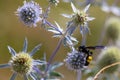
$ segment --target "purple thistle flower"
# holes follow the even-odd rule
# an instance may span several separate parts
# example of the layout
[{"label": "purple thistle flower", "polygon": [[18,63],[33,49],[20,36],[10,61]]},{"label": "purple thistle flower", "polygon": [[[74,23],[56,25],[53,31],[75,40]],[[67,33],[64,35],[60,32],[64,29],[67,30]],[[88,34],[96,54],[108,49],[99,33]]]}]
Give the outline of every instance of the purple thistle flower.
[{"label": "purple thistle flower", "polygon": [[70,54],[69,52],[65,60],[66,64],[66,65],[69,69],[77,71],[83,69],[85,65],[86,60],[85,55],[83,52],[78,52],[80,51],[73,50]]},{"label": "purple thistle flower", "polygon": [[36,26],[36,23],[40,21],[41,21],[41,17],[40,17],[42,13],[42,8],[39,6],[40,5],[33,1],[28,2],[24,1],[24,5],[23,6],[18,8],[16,13],[17,13],[18,16],[23,23],[28,26],[32,26],[32,25]]},{"label": "purple thistle flower", "polygon": [[36,80],[36,75],[33,73],[37,72],[35,68],[37,65],[42,65],[47,63],[44,61],[39,60],[35,60],[31,57],[36,53],[34,52],[38,51],[41,45],[40,44],[35,47],[30,53],[27,53],[27,46],[28,44],[27,39],[25,39],[23,49],[21,52],[17,53],[16,52],[12,47],[8,46],[9,52],[10,52],[12,56],[10,61],[6,64],[0,64],[0,68],[12,68],[13,73],[10,79],[11,80],[15,80],[16,76],[19,74],[25,77],[23,78],[26,80],[30,79],[27,77],[29,76],[34,80]]}]

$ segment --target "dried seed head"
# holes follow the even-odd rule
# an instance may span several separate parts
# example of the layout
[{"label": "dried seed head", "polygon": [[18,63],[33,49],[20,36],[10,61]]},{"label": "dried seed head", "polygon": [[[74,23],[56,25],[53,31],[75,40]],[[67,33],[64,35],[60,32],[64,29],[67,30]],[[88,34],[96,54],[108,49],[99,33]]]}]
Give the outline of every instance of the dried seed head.
[{"label": "dried seed head", "polygon": [[[99,70],[100,69],[106,66],[116,62],[120,61],[120,52],[119,48],[112,46],[113,47],[108,47],[108,48],[103,50],[98,57],[99,57],[97,64],[98,63]],[[115,72],[118,68],[118,65],[115,66],[110,68],[105,71],[107,73],[111,73]]]},{"label": "dried seed head", "polygon": [[10,59],[10,64],[12,65],[13,71],[14,71],[20,74],[25,74],[31,72],[32,68],[33,63],[32,65],[33,58],[32,60],[31,56],[27,53],[21,52],[12,57],[11,61]]}]

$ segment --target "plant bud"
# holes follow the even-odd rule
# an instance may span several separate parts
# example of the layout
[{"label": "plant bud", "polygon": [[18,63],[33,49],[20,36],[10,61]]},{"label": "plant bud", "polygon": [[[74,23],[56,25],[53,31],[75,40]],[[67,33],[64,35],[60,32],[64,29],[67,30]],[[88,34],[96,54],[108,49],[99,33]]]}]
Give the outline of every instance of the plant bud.
[{"label": "plant bud", "polygon": [[106,23],[106,35],[108,39],[112,39],[111,40],[116,42],[116,39],[117,41],[120,37],[120,19],[116,17],[112,17],[108,19]]},{"label": "plant bud", "polygon": [[[116,62],[119,62],[120,60],[120,50],[116,47],[115,47],[111,46],[113,47],[108,47],[108,48],[103,50],[98,57],[99,57],[97,64],[98,64],[98,68],[101,69],[106,66],[107,66]],[[111,67],[104,71],[107,73],[112,73],[116,71],[118,69],[119,65],[118,65]]]}]

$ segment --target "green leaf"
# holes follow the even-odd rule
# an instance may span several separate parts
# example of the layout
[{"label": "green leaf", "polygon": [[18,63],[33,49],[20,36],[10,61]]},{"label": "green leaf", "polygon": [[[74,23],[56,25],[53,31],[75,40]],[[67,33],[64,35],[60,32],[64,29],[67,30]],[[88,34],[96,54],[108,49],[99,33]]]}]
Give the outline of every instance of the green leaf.
[{"label": "green leaf", "polygon": [[50,71],[52,71],[59,67],[63,65],[63,63],[61,62],[55,62],[57,63],[53,63],[50,67],[50,69],[49,67]]},{"label": "green leaf", "polygon": [[[39,65],[39,69],[42,71],[44,71],[46,69],[47,65],[48,64],[44,64],[40,66]],[[39,59],[46,62],[47,62],[46,59],[46,54],[45,52],[42,58],[43,59]]]},{"label": "green leaf", "polygon": [[46,68],[46,64],[42,65],[41,65],[39,69],[42,71],[44,71]]},{"label": "green leaf", "polygon": [[54,77],[57,78],[55,77],[63,78],[64,76],[60,73],[55,71],[51,71],[53,72],[50,72],[50,77]]}]

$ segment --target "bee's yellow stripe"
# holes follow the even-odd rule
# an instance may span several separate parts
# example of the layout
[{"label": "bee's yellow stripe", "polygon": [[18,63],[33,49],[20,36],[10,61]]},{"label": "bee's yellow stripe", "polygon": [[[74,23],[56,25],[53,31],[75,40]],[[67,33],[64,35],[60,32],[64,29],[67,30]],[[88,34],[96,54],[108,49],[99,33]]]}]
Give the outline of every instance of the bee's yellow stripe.
[{"label": "bee's yellow stripe", "polygon": [[92,56],[89,56],[87,60],[87,62],[91,62],[92,60]]}]

